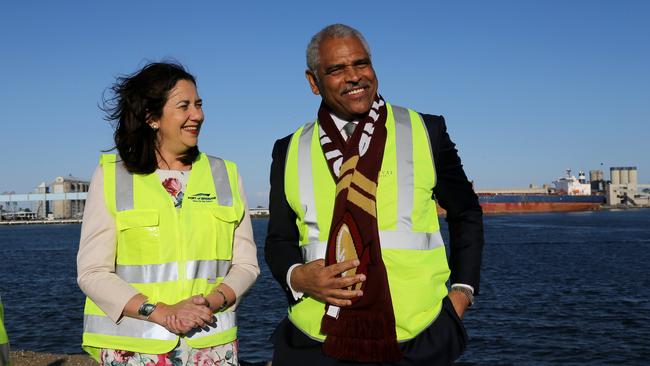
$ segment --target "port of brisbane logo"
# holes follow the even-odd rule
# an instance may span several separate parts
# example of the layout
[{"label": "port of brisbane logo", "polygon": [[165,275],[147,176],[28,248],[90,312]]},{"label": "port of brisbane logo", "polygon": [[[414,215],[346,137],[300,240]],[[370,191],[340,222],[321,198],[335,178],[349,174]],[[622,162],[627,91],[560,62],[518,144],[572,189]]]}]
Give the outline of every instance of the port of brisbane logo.
[{"label": "port of brisbane logo", "polygon": [[198,203],[210,203],[215,201],[217,197],[208,193],[197,193],[187,197],[190,201]]}]

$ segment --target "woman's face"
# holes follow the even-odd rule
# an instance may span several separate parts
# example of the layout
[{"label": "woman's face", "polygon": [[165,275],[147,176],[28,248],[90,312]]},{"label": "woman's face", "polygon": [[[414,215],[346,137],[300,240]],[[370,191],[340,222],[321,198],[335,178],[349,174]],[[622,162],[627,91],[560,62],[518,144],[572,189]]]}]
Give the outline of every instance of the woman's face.
[{"label": "woman's face", "polygon": [[189,149],[197,145],[200,128],[204,120],[204,115],[202,109],[202,101],[198,94],[195,84],[187,80],[179,80],[174,87],[169,92],[167,101],[163,108],[162,115],[159,120],[150,122],[158,125],[158,145],[161,151],[170,154],[182,155]]}]

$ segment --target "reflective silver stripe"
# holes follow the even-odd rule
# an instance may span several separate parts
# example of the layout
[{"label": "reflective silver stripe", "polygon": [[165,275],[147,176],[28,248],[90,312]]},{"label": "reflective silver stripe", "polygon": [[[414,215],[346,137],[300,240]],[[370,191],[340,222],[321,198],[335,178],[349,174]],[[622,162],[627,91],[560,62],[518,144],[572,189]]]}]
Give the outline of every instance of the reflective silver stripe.
[{"label": "reflective silver stripe", "polygon": [[327,242],[321,242],[315,241],[310,244],[304,245],[300,247],[302,251],[303,256],[305,263],[310,262],[317,259],[324,259],[326,252]]},{"label": "reflective silver stripe", "polygon": [[380,241],[382,249],[394,249],[417,250],[430,250],[444,245],[442,237],[439,231],[431,233],[416,232],[406,231],[408,232],[392,231],[379,231]]},{"label": "reflective silver stripe", "polygon": [[[383,249],[423,250],[429,250],[444,246],[442,237],[439,231],[431,233],[416,232],[384,231],[379,232],[381,247]],[[310,244],[304,245],[300,247],[303,255],[304,261],[309,262],[318,259],[324,259],[326,254],[327,242],[314,241]]]},{"label": "reflective silver stripe", "polygon": [[171,263],[158,264],[136,265],[116,265],[115,271],[118,276],[129,283],[156,283],[170,281],[176,281],[178,278],[178,267],[176,262],[169,262]]},{"label": "reflective silver stripe", "polygon": [[106,316],[85,314],[84,317],[84,332],[91,333],[115,336],[125,336],[139,338],[159,340],[176,340],[177,336],[159,325],[148,321],[132,318],[124,317],[119,324],[114,323],[111,319]]},{"label": "reflective silver stripe", "polygon": [[300,201],[303,204],[304,222],[307,227],[307,232],[308,242],[314,242],[318,240],[319,232],[314,192],[314,188],[311,153],[311,144],[315,123],[312,122],[305,125],[299,138],[298,153],[298,169],[299,185]]},{"label": "reflective silver stripe", "polygon": [[233,200],[232,191],[228,177],[227,169],[224,161],[220,158],[209,156],[208,155],[208,159],[210,163],[212,174],[216,192],[218,197],[218,201],[221,206],[233,206]]},{"label": "reflective silver stripe", "polygon": [[[178,264],[175,262],[160,264],[134,265],[117,265],[115,270],[117,275],[128,283],[157,283],[178,280]],[[197,261],[188,261],[186,264],[187,279],[193,279],[202,278],[214,281],[219,277],[224,277],[227,273],[232,262],[228,260],[199,260]]]},{"label": "reflective silver stripe", "polygon": [[209,325],[202,329],[195,329],[185,335],[190,339],[198,339],[214,335],[223,332],[232,328],[236,326],[236,313],[229,311],[213,314],[217,318],[216,322]]},{"label": "reflective silver stripe", "polygon": [[412,130],[409,112],[406,108],[394,106],[392,108],[395,123],[395,127],[397,174],[398,193],[397,202],[397,222],[396,231],[401,232],[411,231],[412,223],[411,219],[413,207],[414,185],[414,178]]},{"label": "reflective silver stripe", "polygon": [[195,261],[189,261],[186,265],[186,269],[187,279],[195,279],[199,278],[206,279],[210,281],[215,281],[219,277],[223,277],[227,274],[231,264],[231,261],[227,260],[199,260]]},{"label": "reflective silver stripe", "polygon": [[116,187],[115,192],[116,206],[116,210],[119,211],[129,210],[134,208],[133,179],[132,175],[126,168],[121,161],[116,161],[115,166],[115,181]]}]

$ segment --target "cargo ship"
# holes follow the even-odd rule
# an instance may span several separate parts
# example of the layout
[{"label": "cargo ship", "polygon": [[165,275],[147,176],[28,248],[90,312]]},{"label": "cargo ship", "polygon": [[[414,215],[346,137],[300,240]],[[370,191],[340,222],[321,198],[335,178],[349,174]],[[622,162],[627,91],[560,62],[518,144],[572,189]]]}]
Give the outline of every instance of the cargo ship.
[{"label": "cargo ship", "polygon": [[605,196],[597,195],[584,196],[560,194],[493,194],[479,193],[479,201],[484,213],[522,213],[545,212],[561,212],[582,211],[599,210],[605,202]]},{"label": "cargo ship", "polygon": [[484,213],[525,213],[582,211],[599,210],[606,201],[605,195],[594,195],[591,191],[591,185],[587,182],[583,172],[579,172],[578,178],[571,175],[571,169],[566,169],[566,176],[553,181],[554,187],[501,190],[476,190]]}]

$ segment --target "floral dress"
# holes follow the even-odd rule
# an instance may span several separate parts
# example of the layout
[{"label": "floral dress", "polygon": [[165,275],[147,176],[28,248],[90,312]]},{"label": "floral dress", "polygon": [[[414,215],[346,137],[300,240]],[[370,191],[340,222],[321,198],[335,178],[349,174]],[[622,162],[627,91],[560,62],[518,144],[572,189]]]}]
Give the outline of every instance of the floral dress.
[{"label": "floral dress", "polygon": [[238,365],[238,342],[234,341],[230,343],[213,347],[199,349],[195,349],[189,346],[182,337],[178,346],[168,353],[155,355],[153,354],[146,354],[120,350],[102,349],[100,357],[101,365],[110,366],[187,366],[191,365],[204,366],[234,366]]},{"label": "floral dress", "polygon": [[[102,349],[100,355],[100,361],[102,366],[188,366],[192,365],[203,366],[238,366],[238,340],[222,345],[198,349],[193,348],[181,337],[178,345],[168,353],[162,354],[146,354],[122,350]],[[166,170],[157,170],[163,186],[170,195],[176,208],[180,208],[190,171]]]}]

